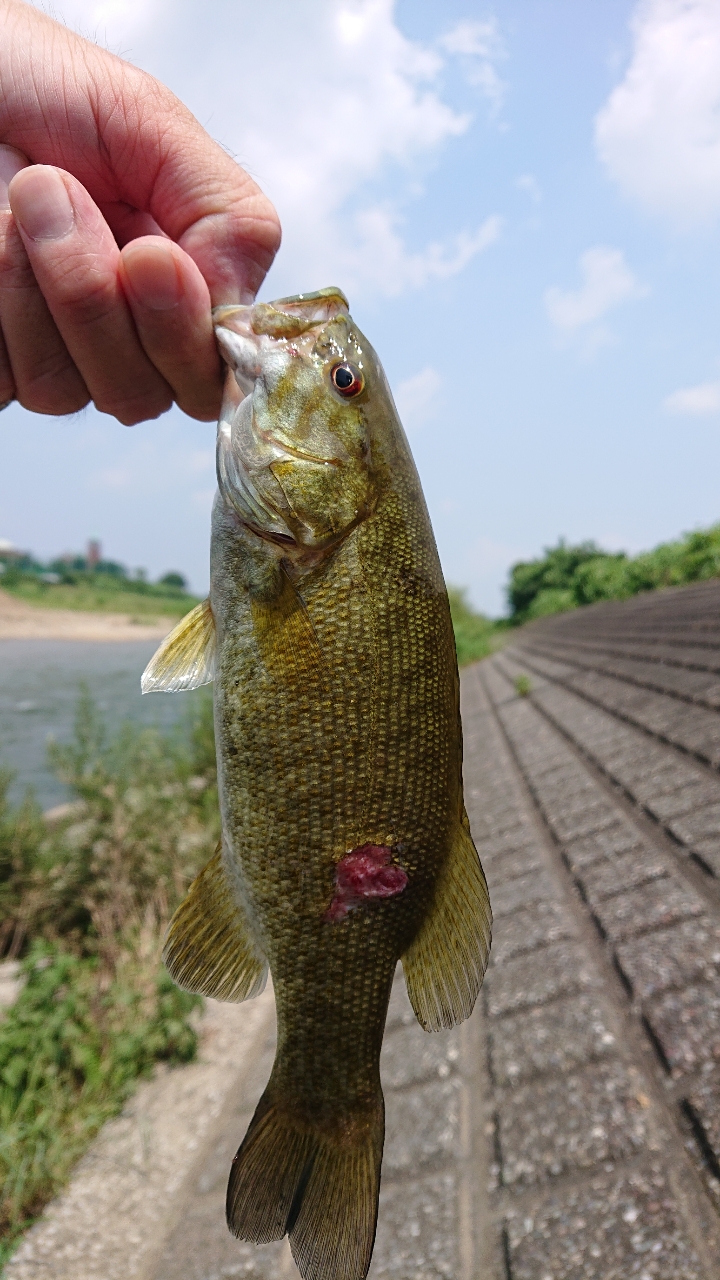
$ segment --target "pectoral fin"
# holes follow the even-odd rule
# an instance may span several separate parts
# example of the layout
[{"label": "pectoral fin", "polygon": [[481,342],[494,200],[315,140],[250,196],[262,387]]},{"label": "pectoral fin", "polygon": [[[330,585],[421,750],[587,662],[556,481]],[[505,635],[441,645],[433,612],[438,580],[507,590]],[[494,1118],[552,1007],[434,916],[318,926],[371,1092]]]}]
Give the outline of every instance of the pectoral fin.
[{"label": "pectoral fin", "polygon": [[418,934],[402,959],[409,998],[418,1019],[425,1030],[434,1031],[451,1027],[467,1018],[471,1013],[480,988],[489,957],[492,917],[486,881],[470,832],[467,816],[463,813],[438,887],[433,905]]},{"label": "pectoral fin", "polygon": [[240,1002],[257,995],[263,990],[267,976],[267,962],[253,939],[249,923],[227,879],[220,847],[192,884],[185,898],[171,920],[162,957],[173,979],[184,989],[225,1001]]},{"label": "pectoral fin", "polygon": [[322,651],[306,607],[285,571],[280,569],[280,591],[271,599],[253,600],[252,612],[255,635],[264,665],[279,682],[288,683],[319,676],[323,669]]},{"label": "pectoral fin", "polygon": [[142,694],[157,691],[173,692],[194,689],[212,682],[214,675],[216,643],[215,624],[209,600],[205,600],[184,617],[163,642],[149,663],[141,679]]}]

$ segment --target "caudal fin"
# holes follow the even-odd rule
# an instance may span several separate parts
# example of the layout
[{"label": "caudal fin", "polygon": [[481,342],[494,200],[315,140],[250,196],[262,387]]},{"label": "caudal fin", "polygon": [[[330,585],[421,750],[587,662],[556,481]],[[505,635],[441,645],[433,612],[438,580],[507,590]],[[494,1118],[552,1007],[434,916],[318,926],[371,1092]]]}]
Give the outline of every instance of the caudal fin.
[{"label": "caudal fin", "polygon": [[370,1265],[375,1235],[384,1131],[383,1103],[380,1093],[370,1119],[336,1128],[315,1128],[273,1103],[264,1095],[233,1163],[227,1193],[227,1226],[238,1238],[261,1244],[289,1235],[292,1254],[304,1280],[364,1280]]}]

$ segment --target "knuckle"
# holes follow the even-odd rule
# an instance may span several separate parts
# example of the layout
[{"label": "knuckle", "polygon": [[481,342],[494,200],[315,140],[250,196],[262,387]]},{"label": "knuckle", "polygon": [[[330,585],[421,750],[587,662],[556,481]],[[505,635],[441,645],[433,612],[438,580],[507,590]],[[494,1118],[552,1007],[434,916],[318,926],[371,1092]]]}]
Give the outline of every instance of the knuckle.
[{"label": "knuckle", "polygon": [[15,383],[12,377],[4,372],[0,372],[0,406],[5,407],[8,403],[17,398]]},{"label": "knuckle", "polygon": [[87,405],[90,397],[87,391],[82,391],[78,388],[44,388],[36,387],[32,389],[23,388],[19,390],[17,398],[20,404],[29,411],[50,416],[66,416],[79,411]]},{"label": "knuckle", "polygon": [[168,392],[148,394],[143,397],[122,398],[111,395],[103,395],[95,398],[94,404],[99,411],[114,417],[124,426],[134,426],[144,421],[156,419],[171,408],[173,402],[172,395]]},{"label": "knuckle", "polygon": [[116,279],[96,269],[81,268],[71,259],[55,272],[45,291],[52,309],[58,308],[73,326],[83,328],[101,324],[113,315],[119,304]]},{"label": "knuckle", "polygon": [[18,401],[26,408],[34,412],[60,416],[78,411],[89,402],[89,394],[79,373],[65,352],[54,352],[44,358],[40,357],[32,367],[16,374],[18,386]]},{"label": "knuckle", "polygon": [[22,305],[29,296],[38,294],[39,290],[33,270],[16,226],[12,223],[3,227],[0,215],[0,293],[3,297],[7,306]]}]

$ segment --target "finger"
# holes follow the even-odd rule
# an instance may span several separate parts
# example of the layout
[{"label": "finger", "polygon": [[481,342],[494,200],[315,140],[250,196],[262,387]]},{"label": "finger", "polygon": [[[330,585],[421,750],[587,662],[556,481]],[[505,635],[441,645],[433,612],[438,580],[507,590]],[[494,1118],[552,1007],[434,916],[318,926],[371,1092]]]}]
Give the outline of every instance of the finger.
[{"label": "finger", "polygon": [[[27,158],[13,148],[0,145],[0,301],[1,303],[3,247],[7,224],[12,219],[7,192],[9,183],[15,175],[27,162]],[[15,398],[16,390],[9,357],[2,333],[2,322],[0,313],[0,407],[3,408]]]},{"label": "finger", "polygon": [[221,366],[213,331],[209,290],[197,266],[182,250],[168,239],[146,237],[132,242],[123,249],[120,260],[121,279],[144,350],[172,388],[178,405],[191,416],[207,422],[218,418],[222,393]]},{"label": "finger", "polygon": [[4,408],[16,398],[16,390],[8,353],[1,332],[0,335],[0,411]]},{"label": "finger", "polygon": [[0,146],[0,404],[15,396],[23,406],[36,412],[60,415],[75,412],[89,402],[88,392],[67,351],[36,282],[26,253],[11,212],[7,193],[9,181],[29,163],[23,155],[11,148]]},{"label": "finger", "polygon": [[[252,300],[280,244],[280,228],[276,211],[255,183],[208,134],[174,94],[145,73],[75,35],[31,7],[18,6],[12,11],[8,41],[43,51],[30,91],[9,76],[7,90],[0,99],[0,136],[29,153],[33,160],[71,171],[100,206],[117,202],[151,215],[159,227],[194,259],[208,284],[213,305]],[[46,39],[39,37],[42,25],[47,26]],[[59,105],[57,85],[62,85],[62,100]]]},{"label": "finger", "polygon": [[100,203],[98,206],[117,243],[121,247],[133,240],[141,237],[154,235],[159,236],[164,236],[163,232],[151,215],[131,207],[123,202]]},{"label": "finger", "polygon": [[52,167],[36,165],[19,172],[9,186],[10,204],[35,277],[62,338],[95,403],[99,410],[113,415],[127,426],[159,415],[170,407],[173,397],[169,387],[142,349],[118,276],[120,252],[104,219],[84,188],[70,175]]}]

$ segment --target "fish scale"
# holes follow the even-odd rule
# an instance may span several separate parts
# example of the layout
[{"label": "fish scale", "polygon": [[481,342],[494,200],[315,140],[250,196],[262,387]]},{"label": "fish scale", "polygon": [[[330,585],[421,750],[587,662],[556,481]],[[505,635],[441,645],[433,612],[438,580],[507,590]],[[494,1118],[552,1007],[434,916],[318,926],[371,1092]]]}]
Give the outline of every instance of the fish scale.
[{"label": "fish scale", "polygon": [[182,986],[222,998],[241,999],[256,994],[271,969],[277,1007],[278,1043],[274,1069],[231,1170],[227,1203],[229,1228],[239,1237],[261,1243],[287,1235],[304,1280],[363,1280],[371,1261],[385,1124],[379,1058],[392,978],[401,958],[412,1005],[426,1030],[452,1025],[470,1014],[487,963],[491,920],[487,889],[463,808],[457,663],[446,591],[419,479],[377,356],[349,317],[345,297],[334,289],[255,307],[220,308],[215,317],[218,341],[237,382],[230,381],[218,433],[219,492],[213,514],[210,597],[164,643],[143,678],[146,689],[184,689],[213,679],[223,841],[172,920],[164,953],[169,970]]}]

